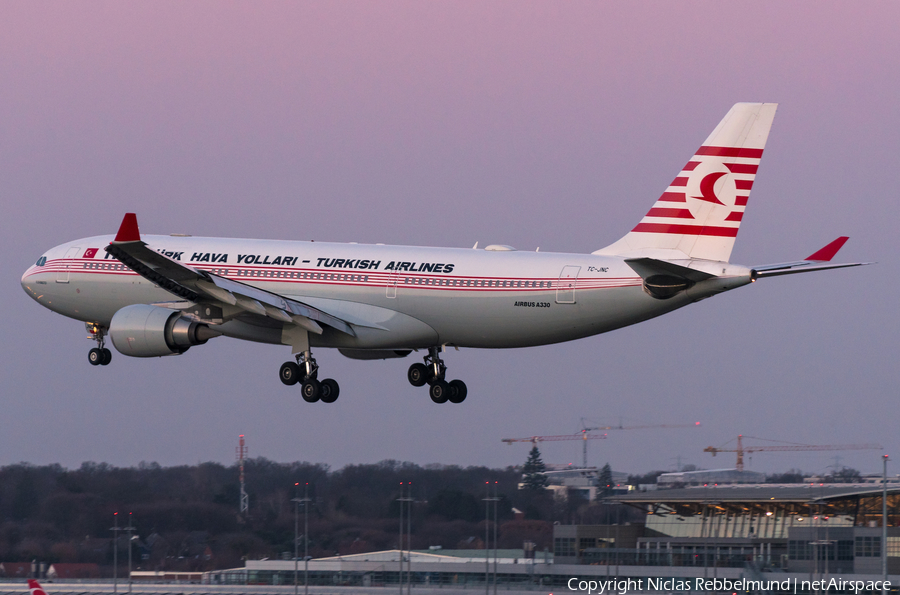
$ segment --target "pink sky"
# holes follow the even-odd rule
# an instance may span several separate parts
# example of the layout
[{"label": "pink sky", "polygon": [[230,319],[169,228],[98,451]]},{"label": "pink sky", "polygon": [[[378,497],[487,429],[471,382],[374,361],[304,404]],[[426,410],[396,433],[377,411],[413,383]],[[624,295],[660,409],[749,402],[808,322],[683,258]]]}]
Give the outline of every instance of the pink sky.
[{"label": "pink sky", "polygon": [[[499,466],[523,462],[526,452],[501,445],[503,436],[574,433],[582,416],[608,423],[705,423],[702,431],[617,437],[597,447],[595,462],[633,473],[672,465],[671,457],[711,466],[701,449],[741,433],[809,443],[880,441],[895,451],[900,445],[892,415],[898,381],[896,227],[900,145],[899,6],[895,3],[784,2],[517,2],[127,3],[0,3],[0,176],[4,302],[12,308],[1,324],[7,343],[0,368],[9,394],[0,430],[7,439],[0,465],[21,460],[76,465],[86,459],[126,465],[152,459],[167,464],[212,460],[229,461],[237,434],[246,433],[254,455],[341,465],[385,459]],[[277,382],[276,369],[288,355],[277,348],[232,342],[201,347],[180,358],[146,362],[117,357],[107,370],[88,367],[82,326],[40,309],[19,289],[18,277],[45,249],[71,239],[115,231],[124,211],[137,211],[144,232],[459,246],[504,242],[525,249],[588,252],[612,242],[633,226],[730,106],[739,100],[781,103],[732,260],[748,265],[802,258],[839,235],[851,235],[843,259],[880,261],[874,268],[767,281],[637,327],[565,345],[515,351],[453,353],[448,365],[471,386],[465,407],[439,409],[404,381],[408,361],[360,364],[326,352],[319,357],[342,383],[342,398],[333,408],[309,407]],[[754,459],[756,470],[819,469],[831,462],[827,454]],[[548,446],[547,461],[578,460],[578,447]],[[846,453],[844,463],[874,470],[879,455]]]}]

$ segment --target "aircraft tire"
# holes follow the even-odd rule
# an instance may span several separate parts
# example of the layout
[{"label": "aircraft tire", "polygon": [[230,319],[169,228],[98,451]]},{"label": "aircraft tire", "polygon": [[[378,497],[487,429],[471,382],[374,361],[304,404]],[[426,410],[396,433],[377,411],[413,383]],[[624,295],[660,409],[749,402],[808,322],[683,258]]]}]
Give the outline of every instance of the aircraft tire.
[{"label": "aircraft tire", "polygon": [[432,383],[429,392],[430,396],[433,402],[440,404],[447,402],[451,392],[449,384],[443,380],[437,380]]},{"label": "aircraft tire", "polygon": [[427,381],[427,369],[425,365],[420,363],[414,363],[409,367],[408,374],[408,379],[411,385],[416,387],[420,387],[425,385]]},{"label": "aircraft tire", "polygon": [[334,380],[329,378],[321,381],[320,384],[320,400],[325,403],[332,403],[336,401],[340,391],[338,383]]},{"label": "aircraft tire", "polygon": [[112,356],[111,351],[107,348],[102,348],[101,351],[101,358],[100,365],[104,366],[108,365],[111,361]]},{"label": "aircraft tire", "polygon": [[465,383],[461,380],[453,380],[449,383],[450,393],[448,399],[451,403],[457,404],[461,403],[466,399],[467,393],[467,388]]},{"label": "aircraft tire", "polygon": [[283,384],[288,385],[295,385],[299,380],[301,375],[299,367],[295,362],[285,362],[281,367],[279,373],[280,378]]},{"label": "aircraft tire", "polygon": [[301,384],[301,394],[304,401],[311,403],[318,401],[320,398],[320,382],[313,378],[308,378]]},{"label": "aircraft tire", "polygon": [[98,348],[93,348],[89,350],[88,360],[90,364],[94,366],[100,365],[103,360],[103,356],[101,350]]}]

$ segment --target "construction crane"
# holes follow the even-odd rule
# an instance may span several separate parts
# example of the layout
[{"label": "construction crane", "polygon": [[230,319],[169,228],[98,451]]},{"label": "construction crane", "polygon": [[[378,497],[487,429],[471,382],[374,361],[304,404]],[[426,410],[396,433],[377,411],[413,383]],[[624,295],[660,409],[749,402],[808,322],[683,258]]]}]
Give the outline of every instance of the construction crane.
[{"label": "construction crane", "polygon": [[[510,445],[516,442],[530,442],[536,447],[538,442],[551,441],[559,441],[582,440],[586,446],[588,440],[607,439],[607,434],[592,434],[584,431],[575,434],[544,436],[535,436],[524,438],[506,438],[501,441]],[[585,469],[587,466],[585,459]]]},{"label": "construction crane", "polygon": [[579,440],[583,440],[583,467],[587,469],[587,442],[590,440],[603,439],[607,439],[608,434],[590,434],[595,430],[630,430],[645,429],[668,428],[681,428],[696,427],[700,426],[700,421],[693,424],[672,424],[650,425],[626,426],[620,424],[617,426],[585,427],[585,418],[582,418],[582,429],[579,433],[574,434],[547,436],[534,436],[526,438],[510,438],[502,439],[502,442],[509,444],[516,442],[531,442],[535,447],[538,442],[549,441],[558,441]]},{"label": "construction crane", "polygon": [[[709,452],[714,456],[720,452],[737,452],[736,470],[743,471],[744,467],[743,459],[744,453],[782,451],[834,451],[857,450],[881,450],[883,446],[876,444],[856,444],[834,445],[812,445],[796,443],[787,443],[762,446],[743,446],[742,440],[744,436],[738,435],[735,448],[714,447],[710,446],[705,448],[703,452]],[[770,440],[748,436],[746,437],[769,442],[775,442]]]},{"label": "construction crane", "polygon": [[[692,424],[666,424],[644,425],[624,426],[621,422],[616,426],[602,426],[588,427],[585,422],[585,418],[581,418],[582,429],[581,431],[582,435],[587,435],[588,432],[598,430],[631,430],[654,429],[677,429],[698,427],[701,425],[699,421]],[[583,466],[587,468],[587,439],[583,444]]]}]

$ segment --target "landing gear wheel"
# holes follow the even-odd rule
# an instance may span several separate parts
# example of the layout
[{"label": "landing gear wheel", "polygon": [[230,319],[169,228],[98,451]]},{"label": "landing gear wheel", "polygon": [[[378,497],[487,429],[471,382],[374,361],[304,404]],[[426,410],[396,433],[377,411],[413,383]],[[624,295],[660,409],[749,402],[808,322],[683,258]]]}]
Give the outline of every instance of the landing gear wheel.
[{"label": "landing gear wheel", "polygon": [[320,397],[320,382],[313,378],[308,378],[301,384],[301,394],[304,401],[311,403],[318,401]]},{"label": "landing gear wheel", "polygon": [[420,363],[414,363],[409,367],[408,374],[408,379],[411,385],[418,387],[424,386],[427,381],[427,373],[428,371],[425,365]]},{"label": "landing gear wheel", "polygon": [[111,361],[112,355],[110,350],[106,348],[101,348],[101,358],[100,365],[104,366],[108,365]]},{"label": "landing gear wheel", "polygon": [[466,399],[467,393],[467,385],[461,380],[452,380],[449,384],[449,396],[448,398],[451,403],[457,404],[461,403]]},{"label": "landing gear wheel", "polygon": [[325,403],[332,403],[336,401],[340,391],[338,383],[334,380],[329,378],[321,381],[320,384],[320,400]]},{"label": "landing gear wheel", "polygon": [[301,374],[299,366],[293,362],[286,362],[280,367],[279,375],[282,382],[286,385],[294,385],[299,381]]},{"label": "landing gear wheel", "polygon": [[450,386],[445,380],[437,380],[432,383],[429,391],[432,401],[439,404],[445,403],[448,399],[450,395]]},{"label": "landing gear wheel", "polygon": [[102,350],[98,348],[93,348],[89,350],[88,360],[90,364],[95,366],[100,365],[103,360]]}]

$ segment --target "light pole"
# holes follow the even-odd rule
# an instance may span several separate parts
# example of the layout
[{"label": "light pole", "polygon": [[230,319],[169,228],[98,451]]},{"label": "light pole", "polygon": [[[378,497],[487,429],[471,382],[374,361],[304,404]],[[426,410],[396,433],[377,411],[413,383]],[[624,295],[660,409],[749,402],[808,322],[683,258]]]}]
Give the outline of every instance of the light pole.
[{"label": "light pole", "polygon": [[412,482],[407,480],[406,484],[407,490],[407,494],[406,499],[410,502],[406,507],[406,546],[409,551],[406,560],[406,591],[407,595],[412,595],[412,507],[414,500],[412,496]]},{"label": "light pole", "polygon": [[304,500],[303,498],[304,504],[304,591],[305,595],[308,595],[308,563],[309,559],[308,550],[308,506],[310,499],[308,496],[308,482],[305,483]]},{"label": "light pole", "polygon": [[294,595],[298,595],[298,560],[299,554],[298,549],[299,543],[298,528],[299,506],[299,496],[298,492],[299,488],[299,482],[295,482],[295,496],[292,500],[295,504],[294,519],[295,523],[294,524]]},{"label": "light pole", "polygon": [[404,500],[403,495],[403,482],[400,482],[400,496],[397,500],[399,503],[399,540],[398,544],[399,554],[399,572],[398,576],[399,594],[403,595],[403,541],[404,537],[403,528],[403,504]]},{"label": "light pole", "polygon": [[134,527],[132,521],[132,513],[129,512],[129,525],[121,530],[128,530],[129,539],[128,540],[128,593],[132,593],[132,581],[131,577],[132,561],[132,544]]},{"label": "light pole", "polygon": [[407,482],[408,488],[408,503],[409,501],[407,512],[407,545],[409,552],[407,566],[407,591],[408,595],[411,595],[412,576],[411,571],[412,543],[411,545],[411,526],[412,506],[414,502],[411,491],[411,482]]},{"label": "light pole", "polygon": [[483,499],[486,505],[485,512],[485,594],[490,595],[490,558],[489,554],[490,548],[490,502],[496,502],[497,498],[492,498],[490,495],[490,482],[486,480],[486,497]]},{"label": "light pole", "polygon": [[497,508],[499,499],[498,494],[498,481],[495,480],[494,485],[494,530],[493,540],[494,538],[494,595],[497,595],[497,585],[498,579],[497,575],[498,553],[498,546],[497,531],[498,519]]},{"label": "light pole", "polygon": [[[411,508],[413,500],[411,496],[411,482],[406,482],[409,486],[409,495],[404,498],[403,489],[404,482],[400,482],[400,496],[397,500],[400,506],[399,535],[399,573],[398,577],[399,589],[399,594],[403,595],[403,575],[404,551],[403,547],[404,541],[404,518],[403,514],[404,506],[404,502],[410,502],[407,513],[408,517],[407,522],[408,531],[411,532]],[[410,557],[408,569],[408,574],[411,582],[411,535],[408,535],[407,544],[410,548]]]},{"label": "light pole", "polygon": [[889,457],[888,455],[883,455],[883,488],[882,523],[882,546],[881,551],[882,559],[883,583],[882,594],[886,595],[887,591],[886,583],[888,575],[887,558],[887,474],[886,470]]},{"label": "light pole", "polygon": [[[308,496],[308,481],[305,485],[304,498],[293,498],[291,501],[296,503],[295,512],[295,595],[297,592],[297,576],[298,570],[296,561],[298,548],[297,543],[298,508],[301,502],[304,506],[304,594],[308,595],[308,561],[309,557],[308,552],[308,504],[311,500]],[[295,487],[299,485],[299,483],[295,483]]]},{"label": "light pole", "polygon": [[118,532],[121,530],[118,526],[118,512],[114,512],[114,527],[110,529],[114,534],[113,544],[114,562],[113,566],[114,590],[114,594],[117,594],[117,544]]}]

